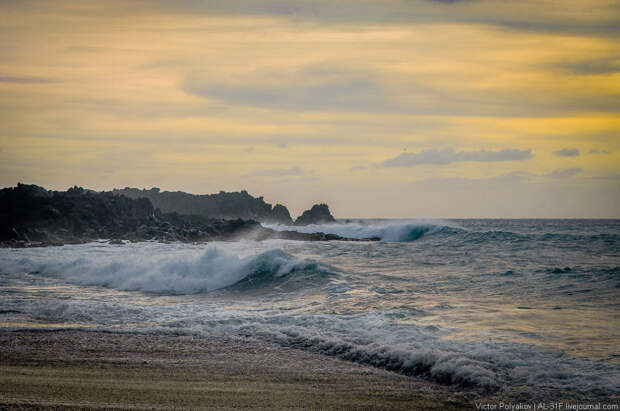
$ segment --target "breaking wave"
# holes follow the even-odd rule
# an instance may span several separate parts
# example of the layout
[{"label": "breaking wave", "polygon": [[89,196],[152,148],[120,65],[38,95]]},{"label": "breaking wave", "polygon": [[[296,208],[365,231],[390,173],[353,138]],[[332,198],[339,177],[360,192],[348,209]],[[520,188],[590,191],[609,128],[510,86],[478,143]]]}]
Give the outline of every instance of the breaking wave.
[{"label": "breaking wave", "polygon": [[451,226],[444,222],[429,220],[398,220],[396,221],[385,221],[365,222],[361,221],[342,223],[318,224],[314,224],[303,226],[269,225],[264,225],[272,229],[282,231],[295,231],[305,233],[315,233],[320,232],[328,234],[335,234],[343,237],[360,239],[369,238],[379,238],[383,241],[394,242],[407,242],[417,240],[426,235],[433,234]]},{"label": "breaking wave", "polygon": [[238,284],[250,285],[256,287],[276,281],[295,273],[314,274],[325,274],[329,272],[328,268],[312,260],[297,258],[279,249],[273,249],[254,255],[242,257],[212,244],[205,249],[176,253],[156,248],[136,249],[129,246],[124,246],[112,252],[113,247],[106,246],[107,252],[87,253],[76,250],[27,256],[11,262],[3,261],[3,268],[15,272],[28,272],[49,277],[58,278],[74,284],[106,287],[124,291],[141,291],[168,294],[193,294],[225,288]]},{"label": "breaking wave", "polygon": [[[285,346],[306,350],[358,363],[365,364],[410,376],[420,377],[443,384],[464,388],[471,388],[489,392],[497,391],[510,386],[537,386],[541,389],[555,389],[612,394],[618,390],[617,368],[613,365],[561,357],[554,353],[523,344],[487,341],[471,342],[467,343],[442,339],[436,332],[411,324],[405,326],[393,324],[373,330],[373,324],[360,324],[359,328],[340,334],[338,328],[339,324],[330,324],[338,319],[332,319],[314,330],[301,322],[301,326],[270,328],[254,331],[264,338]],[[334,327],[329,332],[321,331],[328,326]],[[362,325],[371,330],[363,331]]]},{"label": "breaking wave", "polygon": [[364,364],[406,375],[420,377],[439,383],[456,387],[491,392],[500,391],[509,387],[524,386],[536,387],[540,390],[564,390],[583,393],[596,392],[602,395],[609,395],[618,391],[617,365],[565,357],[562,353],[554,352],[525,344],[487,340],[477,341],[462,341],[445,337],[450,331],[439,326],[407,324],[394,321],[388,313],[369,313],[357,315],[310,314],[295,315],[275,314],[271,311],[266,315],[255,312],[250,315],[246,312],[203,314],[175,323],[175,327],[221,332],[225,335],[235,334],[271,342],[284,346],[308,351],[357,363]]},{"label": "breaking wave", "polygon": [[[19,324],[66,324],[126,331],[202,335],[218,334],[257,340],[420,377],[464,389],[539,400],[557,399],[616,398],[620,389],[620,370],[615,323],[620,275],[618,248],[620,225],[617,221],[478,220],[451,222],[424,220],[369,220],[301,227],[273,227],[307,232],[320,231],[361,238],[379,236],[385,241],[365,243],[271,240],[264,242],[243,241],[206,245],[145,243],[118,245],[98,243],[44,248],[0,249],[0,318]],[[173,294],[168,296],[136,292],[114,292],[115,288]],[[217,289],[210,294],[178,296],[174,294],[194,294]],[[79,284],[110,287],[80,287]]]}]

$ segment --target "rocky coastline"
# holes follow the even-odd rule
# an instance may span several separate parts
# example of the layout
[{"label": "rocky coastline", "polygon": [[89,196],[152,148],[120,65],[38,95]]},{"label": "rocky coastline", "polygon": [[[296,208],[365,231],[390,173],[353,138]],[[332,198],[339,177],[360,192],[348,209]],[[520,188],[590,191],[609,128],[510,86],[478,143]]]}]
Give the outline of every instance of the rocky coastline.
[{"label": "rocky coastline", "polygon": [[278,204],[273,205],[265,202],[263,197],[254,197],[244,190],[237,192],[221,192],[213,194],[193,194],[180,191],[162,191],[156,187],[149,189],[126,188],[112,190],[112,194],[121,195],[133,199],[140,199],[145,198],[149,200],[155,209],[159,209],[163,213],[177,213],[183,215],[193,215],[216,219],[232,220],[240,218],[244,220],[253,220],[266,223],[290,225],[294,222],[288,210],[284,205]]},{"label": "rocky coastline", "polygon": [[[126,241],[195,242],[253,240],[283,239],[305,241],[378,241],[378,238],[357,239],[322,233],[302,233],[294,231],[278,231],[263,227],[257,220],[237,218],[233,219],[212,218],[201,215],[186,215],[175,212],[166,213],[154,207],[148,198],[132,198],[113,192],[97,192],[79,187],[73,187],[66,191],[50,191],[35,185],[18,184],[17,186],[0,190],[0,247],[29,247],[84,243],[104,239],[117,244],[122,244]],[[304,213],[295,224],[309,224],[335,221],[329,212],[327,205],[321,204]]]}]

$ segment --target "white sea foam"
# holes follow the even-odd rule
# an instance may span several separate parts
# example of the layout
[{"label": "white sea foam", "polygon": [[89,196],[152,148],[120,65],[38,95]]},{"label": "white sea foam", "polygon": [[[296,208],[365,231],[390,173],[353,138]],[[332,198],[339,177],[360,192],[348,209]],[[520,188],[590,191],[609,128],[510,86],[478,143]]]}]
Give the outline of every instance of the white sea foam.
[{"label": "white sea foam", "polygon": [[[276,342],[282,345],[311,351],[385,369],[412,376],[419,376],[450,385],[493,391],[523,385],[532,387],[532,395],[539,389],[571,390],[585,392],[597,391],[608,394],[617,392],[620,381],[616,365],[560,357],[555,353],[529,345],[506,342],[482,341],[462,341],[444,338],[450,331],[437,327],[429,327],[395,322],[385,313],[369,313],[350,316],[324,314],[316,315],[277,315],[245,317],[240,323],[239,314],[232,320],[233,328],[227,330]],[[218,325],[223,326],[226,322],[219,320]]]},{"label": "white sea foam", "polygon": [[562,390],[576,394],[592,392],[605,396],[617,393],[619,381],[617,365],[561,357],[554,353],[529,345],[506,342],[482,341],[462,341],[444,338],[450,331],[437,327],[395,322],[388,313],[369,313],[354,315],[318,314],[293,314],[274,309],[258,309],[250,304],[239,304],[235,309],[220,307],[215,304],[162,304],[152,305],[112,302],[98,302],[86,300],[58,301],[39,300],[28,304],[28,312],[37,318],[57,322],[79,323],[98,326],[121,326],[120,330],[136,331],[234,335],[264,340],[288,347],[306,350],[411,376],[416,376],[457,387],[487,391],[508,390],[515,386],[534,398],[551,390]]},{"label": "white sea foam", "polygon": [[305,233],[312,233],[321,232],[329,234],[335,234],[344,237],[361,239],[366,238],[377,237],[384,241],[395,242],[403,242],[416,240],[425,235],[436,233],[445,227],[453,226],[453,224],[438,220],[399,220],[366,222],[364,220],[344,223],[314,224],[303,226],[271,225],[265,225],[266,227],[280,231],[295,231]]},{"label": "white sea foam", "polygon": [[[442,242],[443,234],[432,236],[436,240],[411,243],[388,243],[390,228],[397,232],[411,223],[414,227],[434,225],[426,235],[447,225],[412,220],[404,221],[339,224],[328,226],[349,231],[340,234],[363,237],[381,232],[386,242],[372,243],[279,241],[220,243],[208,246],[200,245],[144,243],[122,245],[92,244],[34,249],[0,249],[0,318],[22,323],[71,324],[125,331],[221,334],[254,338],[462,387],[504,392],[513,388],[529,398],[545,398],[552,391],[557,398],[580,393],[605,398],[618,394],[620,385],[613,314],[617,308],[618,258],[616,236],[596,241],[546,237],[507,245],[504,235],[488,235],[506,230],[521,231],[532,222],[508,222],[519,229],[515,230],[503,222],[464,222],[464,230],[449,230],[449,241]],[[574,327],[556,327],[563,319],[578,320],[584,311],[589,335],[574,333]],[[590,335],[597,335],[601,355],[590,355]],[[198,292],[233,285],[230,289],[204,294]],[[179,295],[161,295],[119,290],[140,290]],[[472,296],[488,296],[480,306]],[[315,232],[316,226],[293,228]],[[472,232],[485,241],[472,241]],[[315,260],[331,264],[329,269]]]},{"label": "white sea foam", "polygon": [[1,263],[2,271],[17,272],[29,272],[44,276],[59,278],[74,284],[103,286],[125,291],[141,291],[176,294],[193,294],[227,287],[249,278],[282,277],[297,271],[310,270],[323,270],[314,261],[296,258],[278,249],[272,249],[257,254],[245,256],[225,250],[223,246],[209,245],[204,248],[175,246],[165,247],[152,244],[144,246],[128,245],[117,247],[107,245],[74,247],[50,248],[36,252],[3,256]]}]

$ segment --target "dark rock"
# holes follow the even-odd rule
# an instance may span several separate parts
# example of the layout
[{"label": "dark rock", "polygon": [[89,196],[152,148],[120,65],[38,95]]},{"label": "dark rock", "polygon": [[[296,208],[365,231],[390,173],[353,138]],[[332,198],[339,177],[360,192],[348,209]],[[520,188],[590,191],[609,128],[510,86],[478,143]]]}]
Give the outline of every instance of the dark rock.
[{"label": "dark rock", "polygon": [[278,204],[274,206],[264,201],[263,197],[254,197],[244,190],[237,192],[227,192],[221,191],[217,194],[197,195],[179,191],[175,192],[161,191],[157,188],[148,189],[126,188],[113,190],[113,194],[122,195],[133,199],[148,198],[155,208],[159,209],[164,213],[176,213],[184,215],[195,215],[209,218],[226,219],[234,219],[241,218],[247,220],[254,220],[268,223],[293,224],[288,210],[285,206]]},{"label": "dark rock", "polygon": [[75,186],[65,192],[48,191],[39,186],[18,184],[17,187],[0,189],[0,241],[21,240],[28,242],[38,242],[46,244],[71,243],[79,243],[98,238],[116,238],[118,234],[134,231],[136,226],[142,221],[148,221],[154,211],[152,206],[148,200],[133,200],[110,193],[98,193]]},{"label": "dark rock", "polygon": [[[280,239],[311,241],[361,241],[324,233],[301,233],[293,231],[277,231],[266,228],[254,219],[214,219],[199,215],[184,215],[176,213],[164,213],[154,208],[147,198],[133,199],[110,192],[96,192],[78,187],[71,188],[65,192],[49,191],[37,186],[20,184],[16,187],[0,189],[0,247],[28,247],[84,243],[102,238],[111,239],[110,244],[124,244],[122,240],[135,241],[155,240],[164,242],[177,241],[185,242],[230,241],[246,238],[255,240]],[[334,222],[326,205],[319,205],[306,212],[297,221],[310,222]],[[278,217],[282,222],[289,213],[285,207],[276,205]],[[373,237],[362,241],[376,241]]]},{"label": "dark rock", "polygon": [[299,216],[295,222],[295,225],[302,225],[317,224],[332,223],[336,221],[330,212],[327,204],[314,204],[311,209],[304,211],[300,217]]},{"label": "dark rock", "polygon": [[270,220],[269,219],[263,222],[273,223],[277,223],[287,225],[292,225],[293,221],[287,208],[280,204],[276,204],[273,208],[272,212],[272,216]]}]

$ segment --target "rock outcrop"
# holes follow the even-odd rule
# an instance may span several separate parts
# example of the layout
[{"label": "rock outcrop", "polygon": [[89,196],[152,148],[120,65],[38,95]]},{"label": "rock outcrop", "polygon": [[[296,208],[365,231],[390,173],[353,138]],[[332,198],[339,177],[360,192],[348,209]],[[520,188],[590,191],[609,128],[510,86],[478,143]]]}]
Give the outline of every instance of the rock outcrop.
[{"label": "rock outcrop", "polygon": [[114,238],[136,230],[143,224],[148,224],[155,219],[153,207],[147,199],[135,200],[109,193],[98,193],[78,187],[71,188],[65,192],[49,191],[34,185],[17,184],[17,187],[0,190],[0,241],[21,241],[31,243],[76,243],[85,238],[95,239],[100,238]]},{"label": "rock outcrop", "polygon": [[312,208],[303,212],[302,215],[297,218],[294,225],[302,225],[319,224],[332,223],[336,221],[330,212],[327,204],[314,204]]},{"label": "rock outcrop", "polygon": [[278,224],[291,225],[293,221],[287,208],[281,204],[277,204],[273,207],[272,212],[271,219],[267,219],[263,222],[270,223],[274,223]]},{"label": "rock outcrop", "polygon": [[[109,192],[97,192],[77,187],[65,191],[49,191],[39,186],[19,184],[15,187],[0,190],[0,245],[7,247],[26,247],[80,243],[101,239],[109,239],[114,244],[122,244],[120,240],[131,241],[155,240],[159,241],[202,242],[218,240],[238,240],[243,238],[256,240],[281,239],[312,241],[342,240],[359,241],[331,234],[317,233],[301,233],[293,231],[276,231],[264,227],[254,220],[233,219],[229,220],[208,218],[200,215],[183,215],[176,213],[163,213],[154,207],[147,198],[134,199]],[[289,213],[284,207],[276,208],[284,217]]]},{"label": "rock outcrop", "polygon": [[162,191],[158,188],[147,189],[127,188],[113,190],[114,194],[122,195],[134,199],[145,198],[149,199],[153,206],[165,213],[174,212],[184,215],[197,215],[209,218],[224,219],[250,219],[267,223],[276,223],[288,225],[293,223],[288,210],[285,206],[278,204],[274,206],[265,202],[263,197],[254,197],[244,190],[239,192],[227,192],[221,191],[217,194],[196,195],[178,191],[174,192]]}]

